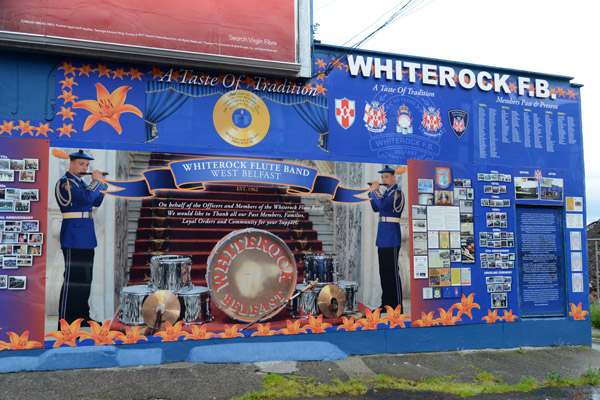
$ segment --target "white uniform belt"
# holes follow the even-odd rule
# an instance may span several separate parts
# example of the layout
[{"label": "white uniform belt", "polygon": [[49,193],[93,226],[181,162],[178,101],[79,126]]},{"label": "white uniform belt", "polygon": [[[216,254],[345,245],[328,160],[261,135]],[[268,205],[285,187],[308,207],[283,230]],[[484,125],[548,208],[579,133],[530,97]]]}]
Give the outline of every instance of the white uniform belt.
[{"label": "white uniform belt", "polygon": [[382,222],[389,222],[400,223],[400,218],[398,217],[389,217],[381,216],[383,217],[379,217],[379,221]]},{"label": "white uniform belt", "polygon": [[66,213],[62,213],[63,220],[64,219],[85,218],[93,218],[93,216],[92,212],[64,212]]}]

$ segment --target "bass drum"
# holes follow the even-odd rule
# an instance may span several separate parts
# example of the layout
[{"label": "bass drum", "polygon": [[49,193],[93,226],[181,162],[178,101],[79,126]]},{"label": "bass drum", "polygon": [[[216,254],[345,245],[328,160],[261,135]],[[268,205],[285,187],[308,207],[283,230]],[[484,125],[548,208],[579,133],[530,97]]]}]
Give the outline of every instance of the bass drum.
[{"label": "bass drum", "polygon": [[297,279],[297,273],[294,255],[282,239],[267,231],[254,229],[245,229],[232,232],[220,240],[213,249],[209,257],[206,279],[211,296],[215,304],[226,314],[236,320],[244,322],[256,322],[259,318],[266,319],[271,318],[281,311],[294,292]]}]

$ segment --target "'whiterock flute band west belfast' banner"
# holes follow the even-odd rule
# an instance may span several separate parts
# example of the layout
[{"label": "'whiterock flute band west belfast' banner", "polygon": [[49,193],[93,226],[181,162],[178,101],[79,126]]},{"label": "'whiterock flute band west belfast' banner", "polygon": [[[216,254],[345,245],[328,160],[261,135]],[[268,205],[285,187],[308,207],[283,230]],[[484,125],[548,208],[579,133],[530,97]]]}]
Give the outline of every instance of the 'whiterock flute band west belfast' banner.
[{"label": "'whiterock flute band west belfast' banner", "polygon": [[204,190],[203,182],[249,182],[286,185],[294,192],[301,192],[313,194],[325,194],[331,196],[331,201],[350,203],[362,202],[368,199],[355,197],[367,191],[350,189],[339,186],[340,180],[334,177],[319,175],[317,169],[295,164],[258,159],[254,160],[219,158],[202,158],[169,163],[169,169],[154,169],[143,172],[144,180],[128,182],[107,181],[113,185],[124,189],[108,193],[122,197],[148,197],[153,195],[155,190],[183,189],[188,190]]}]

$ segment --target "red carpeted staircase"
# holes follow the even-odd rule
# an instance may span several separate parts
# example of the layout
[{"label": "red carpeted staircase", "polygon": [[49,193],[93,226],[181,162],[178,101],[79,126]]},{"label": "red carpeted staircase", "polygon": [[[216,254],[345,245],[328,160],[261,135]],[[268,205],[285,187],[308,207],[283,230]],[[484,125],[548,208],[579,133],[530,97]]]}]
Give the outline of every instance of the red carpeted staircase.
[{"label": "red carpeted staircase", "polygon": [[[266,230],[284,240],[296,257],[298,263],[304,253],[322,251],[322,245],[299,196],[287,194],[287,187],[280,186],[239,182],[241,183],[206,183],[204,191],[160,191],[155,198],[143,200],[138,226],[128,286],[147,283],[150,278],[150,258],[155,255],[172,254],[192,256],[192,278],[195,286],[206,286],[207,261],[212,250],[219,240],[236,230],[250,228]],[[198,157],[186,155],[162,154],[153,154],[150,161],[150,168],[163,168],[169,166],[167,162]]]}]

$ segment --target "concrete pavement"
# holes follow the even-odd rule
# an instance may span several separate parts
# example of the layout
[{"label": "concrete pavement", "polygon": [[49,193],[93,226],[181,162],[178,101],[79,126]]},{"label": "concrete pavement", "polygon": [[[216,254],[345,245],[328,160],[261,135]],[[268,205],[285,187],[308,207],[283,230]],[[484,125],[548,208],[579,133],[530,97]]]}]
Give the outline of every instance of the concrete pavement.
[{"label": "concrete pavement", "polygon": [[[372,378],[380,374],[412,380],[458,375],[457,381],[472,383],[478,372],[485,371],[502,378],[505,384],[518,384],[523,376],[533,377],[539,382],[544,381],[549,373],[554,372],[564,377],[577,378],[589,368],[600,369],[600,341],[592,346],[531,348],[503,350],[488,350],[354,356],[335,361],[270,362],[213,364],[207,363],[175,363],[136,367],[11,373],[0,374],[0,399],[43,399],[47,400],[92,399],[227,399],[262,390],[262,382],[267,374],[274,373],[285,375],[291,374],[304,378],[313,378],[313,382],[331,384],[337,379],[346,382],[351,378]],[[579,399],[600,399],[600,390],[588,387],[562,390],[547,390],[533,394],[515,393],[504,395],[486,395],[479,398],[492,399],[542,399],[571,397],[568,393]],[[377,391],[366,396],[379,399],[410,398],[445,399],[459,397],[433,393],[409,393],[394,391]]]}]

